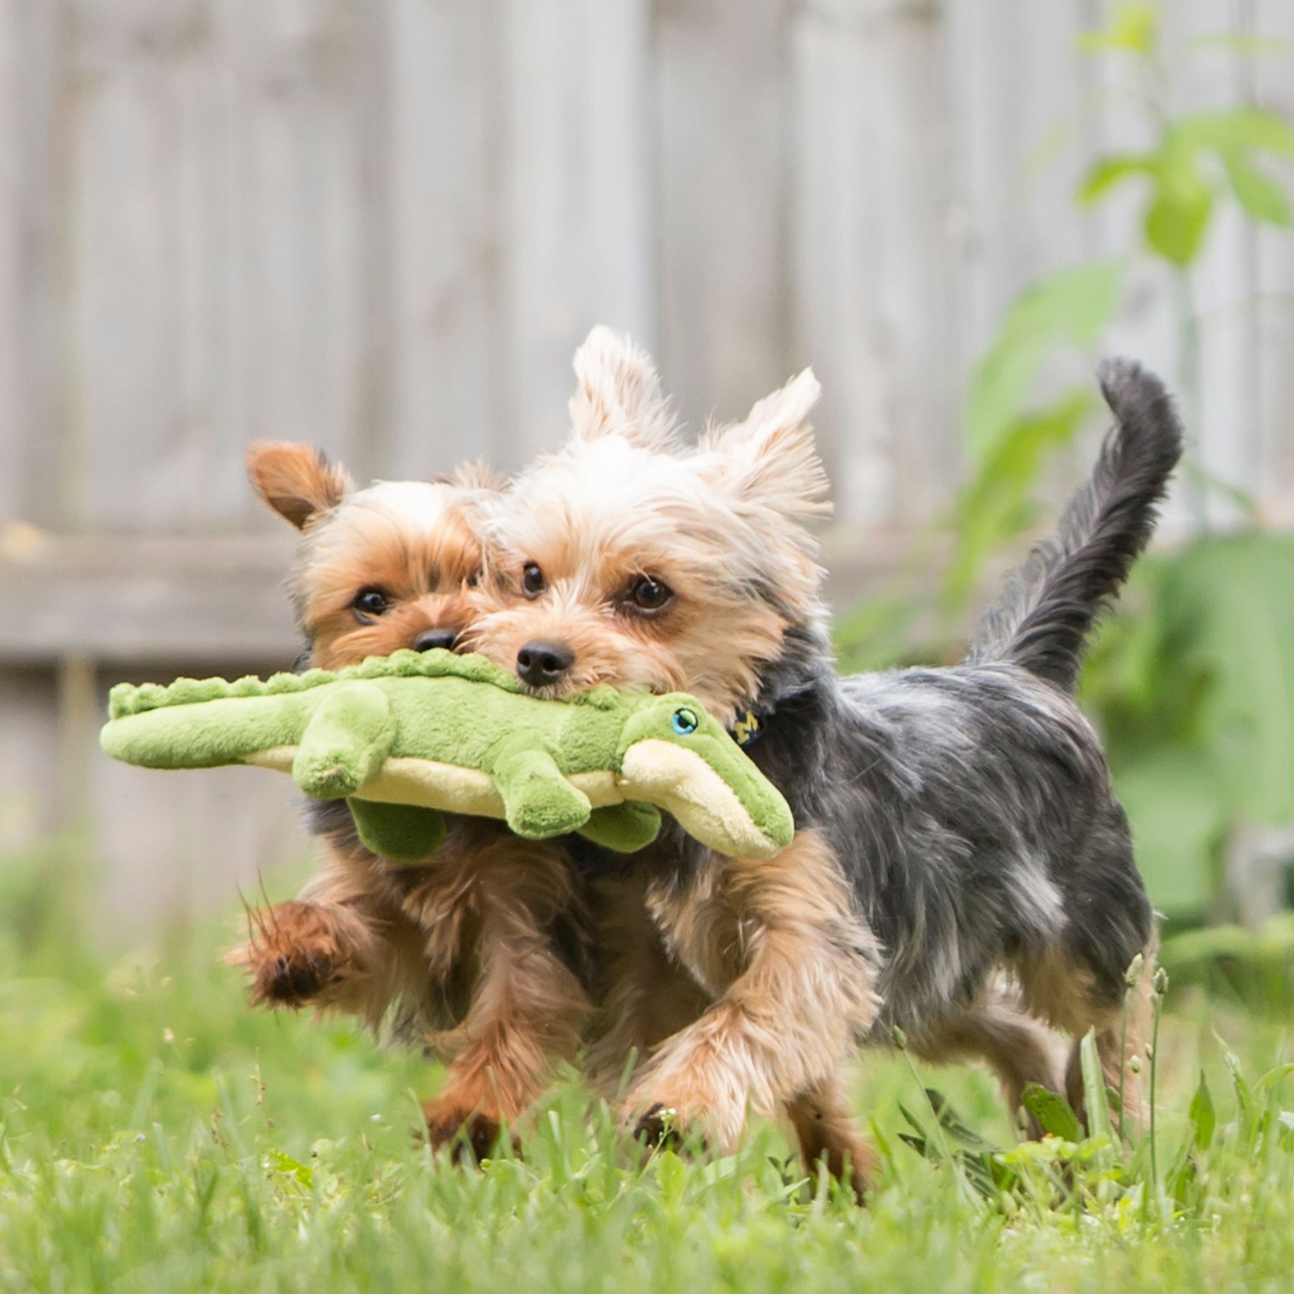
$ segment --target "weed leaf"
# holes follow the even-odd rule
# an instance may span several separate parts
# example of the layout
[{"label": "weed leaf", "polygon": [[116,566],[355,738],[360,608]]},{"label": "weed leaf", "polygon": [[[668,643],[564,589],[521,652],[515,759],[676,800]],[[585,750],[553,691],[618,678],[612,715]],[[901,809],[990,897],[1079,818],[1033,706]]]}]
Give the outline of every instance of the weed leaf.
[{"label": "weed leaf", "polygon": [[1105,1087],[1094,1030],[1090,1028],[1080,1043],[1080,1058],[1084,1090],[1084,1100],[1088,1135],[1093,1138],[1111,1137],[1111,1127]]},{"label": "weed leaf", "polygon": [[1067,1141],[1077,1143],[1083,1139],[1082,1126],[1076,1114],[1064,1097],[1036,1083],[1029,1083],[1023,1091],[1022,1102],[1028,1112],[1047,1133]]},{"label": "weed leaf", "polygon": [[1211,1093],[1204,1073],[1201,1069],[1199,1084],[1189,1106],[1189,1117],[1194,1127],[1194,1144],[1201,1150],[1207,1150],[1213,1139],[1216,1123],[1216,1115]]}]

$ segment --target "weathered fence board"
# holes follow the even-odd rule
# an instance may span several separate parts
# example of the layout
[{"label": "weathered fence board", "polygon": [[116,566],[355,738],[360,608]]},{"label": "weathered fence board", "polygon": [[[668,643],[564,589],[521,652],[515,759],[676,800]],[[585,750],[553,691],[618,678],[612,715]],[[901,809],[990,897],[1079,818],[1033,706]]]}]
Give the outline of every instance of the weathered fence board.
[{"label": "weathered fence board", "polygon": [[379,467],[384,476],[426,476],[470,457],[498,458],[506,443],[507,397],[499,380],[502,339],[503,105],[504,46],[500,4],[490,0],[474,5],[431,5],[422,0],[397,0],[387,7],[385,31],[389,71],[387,160],[393,225],[386,243],[390,253],[395,315],[391,331],[392,431],[389,459]]},{"label": "weathered fence board", "polygon": [[58,782],[57,709],[54,682],[48,671],[7,669],[0,673],[0,771],[5,779],[0,795],[0,846],[7,854],[64,825],[58,821],[55,791]]},{"label": "weathered fence board", "polygon": [[739,415],[789,373],[790,283],[786,254],[790,208],[789,173],[790,95],[786,33],[791,7],[782,0],[666,0],[656,5],[656,89],[661,326],[660,353],[669,386],[689,424],[699,426],[712,414],[723,420]]},{"label": "weathered fence board", "polygon": [[654,331],[649,282],[651,213],[647,186],[649,109],[643,0],[554,0],[541,7],[519,1],[507,6],[505,196],[503,222],[505,330],[491,378],[509,387],[509,436],[499,447],[508,467],[556,445],[564,432],[572,350],[592,324],[601,320],[648,337]]},{"label": "weathered fence board", "polygon": [[63,141],[62,66],[66,59],[65,4],[61,1],[4,0],[0,5],[0,465],[0,518],[22,517],[44,526],[61,521],[60,436],[64,411],[59,389],[62,351],[60,276],[63,271],[59,211]]},{"label": "weathered fence board", "polygon": [[958,369],[954,274],[960,250],[956,234],[947,84],[941,73],[948,56],[945,30],[928,9],[882,2],[848,5],[837,2],[803,7],[793,37],[793,70],[797,96],[793,142],[794,252],[797,363],[812,361],[825,387],[819,419],[840,520],[855,528],[903,529],[922,522],[948,500],[957,480],[956,418],[951,384],[930,379]]},{"label": "weathered fence board", "polygon": [[[1268,521],[1288,527],[1294,526],[1294,362],[1294,241],[1285,230],[1266,229],[1259,232],[1247,287],[1254,299],[1258,327],[1257,424],[1259,445],[1258,500],[1260,510]],[[1253,30],[1278,43],[1272,54],[1258,62],[1252,95],[1259,104],[1281,112],[1288,119],[1294,119],[1294,79],[1288,54],[1294,47],[1294,6],[1280,0],[1260,0],[1246,7],[1252,14]],[[1273,164],[1273,171],[1285,183],[1287,192],[1294,191],[1294,159],[1287,158]]]}]

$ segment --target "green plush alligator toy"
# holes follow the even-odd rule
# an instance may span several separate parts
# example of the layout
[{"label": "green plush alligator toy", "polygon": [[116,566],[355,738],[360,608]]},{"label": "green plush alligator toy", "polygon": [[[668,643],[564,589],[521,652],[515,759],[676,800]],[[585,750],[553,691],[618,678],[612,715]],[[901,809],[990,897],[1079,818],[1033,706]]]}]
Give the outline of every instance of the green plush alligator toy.
[{"label": "green plush alligator toy", "polygon": [[290,772],[306,795],[323,800],[347,798],[364,845],[388,859],[414,861],[428,857],[444,834],[440,811],[505,819],[516,834],[536,840],[574,831],[621,853],[643,848],[656,837],[663,808],[699,841],[729,856],[769,857],[790,842],[794,826],[786,801],[694,697],[680,693],[657,696],[599,687],[564,701],[541,700],[523,692],[517,680],[482,657],[402,651],[335,672],[318,670],[235,681],[179,679],[169,686],[118,684],[110,694],[110,720],[101,733],[102,748],[117,760],[152,768],[200,768],[243,763]]}]

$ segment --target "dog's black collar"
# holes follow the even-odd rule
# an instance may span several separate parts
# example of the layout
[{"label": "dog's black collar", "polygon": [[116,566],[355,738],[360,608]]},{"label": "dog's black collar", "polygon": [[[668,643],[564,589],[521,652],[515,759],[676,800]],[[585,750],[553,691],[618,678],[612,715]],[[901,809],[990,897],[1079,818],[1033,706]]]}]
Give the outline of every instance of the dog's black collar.
[{"label": "dog's black collar", "polygon": [[748,707],[736,720],[729,731],[739,748],[745,749],[754,744],[763,733],[766,725],[773,713],[771,709],[757,711]]}]

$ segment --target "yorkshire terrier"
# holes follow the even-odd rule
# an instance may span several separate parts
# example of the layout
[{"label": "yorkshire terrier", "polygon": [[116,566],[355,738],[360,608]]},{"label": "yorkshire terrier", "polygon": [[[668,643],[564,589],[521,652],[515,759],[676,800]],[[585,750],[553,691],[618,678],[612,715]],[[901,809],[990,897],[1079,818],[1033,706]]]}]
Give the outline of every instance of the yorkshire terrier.
[{"label": "yorkshire terrier", "polygon": [[[423,866],[398,865],[375,856],[360,843],[345,802],[311,804],[309,826],[323,841],[321,865],[297,899],[252,915],[249,941],[229,959],[248,968],[253,1002],[275,1006],[310,1006],[352,1013],[453,1057],[442,1093],[425,1108],[432,1145],[468,1145],[479,1159],[542,1091],[553,1059],[574,1057],[589,1010],[581,964],[585,937],[574,875],[559,846],[519,840],[488,820],[453,818],[446,840]],[[454,648],[472,620],[474,588],[482,567],[480,520],[498,494],[498,484],[481,468],[431,482],[382,482],[357,490],[347,473],[307,444],[261,443],[248,450],[249,476],[260,497],[301,532],[290,588],[307,647],[302,663],[331,670],[401,649]]]},{"label": "yorkshire terrier", "polygon": [[681,446],[650,359],[616,334],[596,328],[577,354],[571,442],[528,472],[485,524],[492,556],[461,642],[512,670],[535,695],[559,698],[596,684],[693,692],[748,745],[748,753],[790,801],[798,828],[792,844],[771,861],[720,857],[669,824],[657,843],[625,864],[595,852],[583,865],[607,874],[605,1025],[590,1057],[593,1069],[617,1075],[634,1049],[644,1058],[623,1103],[625,1121],[648,1136],[680,1124],[725,1147],[737,1139],[748,1111],[789,1113],[805,1156],[859,1182],[870,1158],[850,1119],[839,1075],[854,1042],[900,1040],[925,1059],[986,1058],[1015,1108],[1029,1081],[1062,1091],[1083,1107],[1077,1041],[1062,1074],[1044,1021],[1076,1040],[1093,1027],[1108,1083],[1139,1107],[1138,1083],[1121,1044],[1127,970],[1139,954],[1144,968],[1130,1005],[1126,1055],[1142,1048],[1155,940],[1154,920],[1096,734],[1072,699],[1084,640],[1148,540],[1182,437],[1169,398],[1155,377],[1127,361],[1105,364],[1101,384],[1116,421],[1091,477],[990,613],[964,664],[840,677],[833,671],[816,542],[806,523],[827,513],[826,480],[807,421],[820,389],[809,371],[754,406],[745,420]]}]

